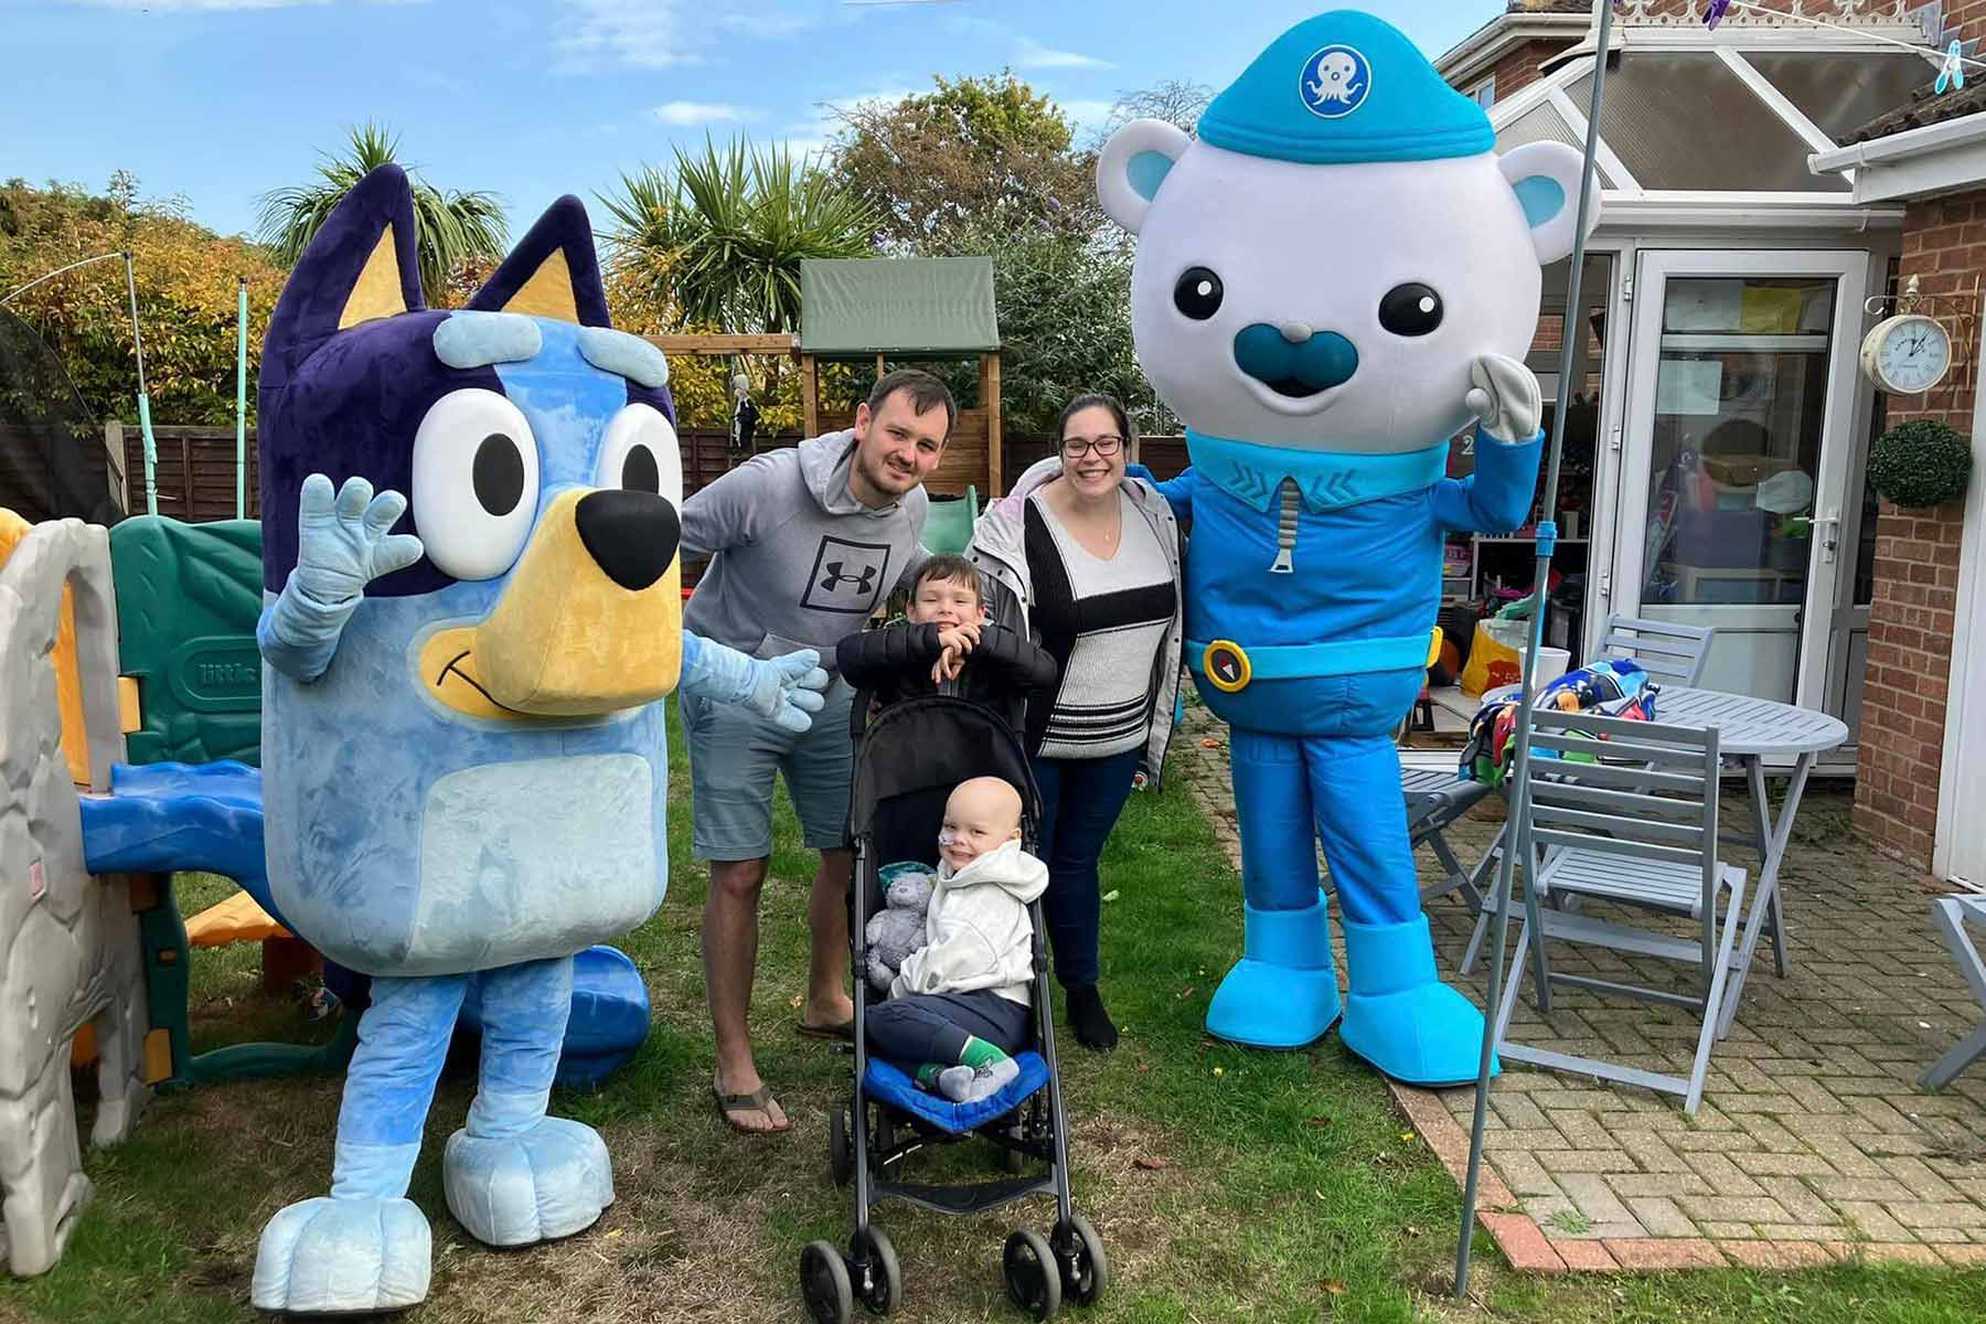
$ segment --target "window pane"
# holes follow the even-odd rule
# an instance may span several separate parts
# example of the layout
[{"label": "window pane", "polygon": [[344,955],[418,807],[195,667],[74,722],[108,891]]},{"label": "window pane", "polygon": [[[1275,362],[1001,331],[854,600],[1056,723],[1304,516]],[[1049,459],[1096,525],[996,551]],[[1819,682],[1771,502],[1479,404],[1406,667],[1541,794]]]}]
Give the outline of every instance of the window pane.
[{"label": "window pane", "polygon": [[[1663,190],[1847,192],[1851,186],[1838,175],[1815,176],[1806,162],[1812,148],[1778,117],[1717,56],[1709,52],[1626,52],[1607,80],[1601,115],[1601,135],[1643,188]],[[1590,96],[1590,73],[1565,89],[1575,105],[1585,106]]]},{"label": "window pane", "polygon": [[1914,90],[1931,85],[1937,68],[1925,58],[1904,52],[1861,54],[1805,52],[1754,52],[1742,56],[1835,143],[1878,116],[1909,101]]}]

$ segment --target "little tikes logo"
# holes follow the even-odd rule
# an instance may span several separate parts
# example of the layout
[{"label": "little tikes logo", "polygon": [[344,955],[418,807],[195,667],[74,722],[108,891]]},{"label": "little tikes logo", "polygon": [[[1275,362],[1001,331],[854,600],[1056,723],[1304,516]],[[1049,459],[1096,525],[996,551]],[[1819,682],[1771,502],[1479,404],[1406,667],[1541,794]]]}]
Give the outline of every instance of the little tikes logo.
[{"label": "little tikes logo", "polygon": [[1321,118],[1336,119],[1351,114],[1363,104],[1371,89],[1371,71],[1369,63],[1362,53],[1348,45],[1334,44],[1320,49],[1305,62],[1300,79],[1300,94],[1307,109]]}]

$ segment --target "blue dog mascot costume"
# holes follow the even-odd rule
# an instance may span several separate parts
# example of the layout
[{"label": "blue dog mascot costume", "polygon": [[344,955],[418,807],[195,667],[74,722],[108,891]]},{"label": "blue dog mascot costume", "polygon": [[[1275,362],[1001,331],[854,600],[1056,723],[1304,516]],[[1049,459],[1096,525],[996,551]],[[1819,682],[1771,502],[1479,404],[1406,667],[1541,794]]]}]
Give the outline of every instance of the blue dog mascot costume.
[{"label": "blue dog mascot costume", "polygon": [[430,1226],[406,1195],[438,1074],[465,996],[479,997],[483,1031],[478,1092],[442,1157],[446,1203],[468,1232],[491,1245],[518,1246],[582,1231],[614,1198],[606,1146],[590,1127],[546,1114],[572,997],[574,953],[643,922],[663,901],[666,879],[664,695],[680,684],[804,731],[827,679],[812,651],[761,662],[683,632],[678,551],[681,466],[664,355],[642,339],[612,330],[586,215],[576,198],[555,203],[462,311],[425,310],[419,287],[412,199],[404,173],[389,165],[366,176],[327,220],[290,277],[267,332],[259,397],[265,585],[263,774],[269,883],[284,919],[331,960],[374,978],[345,1085],[329,1195],[282,1208],[263,1230],[251,1293],[256,1308],[301,1314],[403,1309],[424,1299],[430,1282]]},{"label": "blue dog mascot costume", "polygon": [[[1193,528],[1186,572],[1186,657],[1208,706],[1229,724],[1246,906],[1244,955],[1218,988],[1206,1016],[1210,1033],[1246,1044],[1291,1048],[1316,1040],[1341,1016],[1345,1045],[1394,1079],[1436,1086],[1474,1078],[1483,1022],[1473,1004],[1438,980],[1406,825],[1392,732],[1424,684],[1447,533],[1514,529],[1530,510],[1541,448],[1539,384],[1520,362],[1537,325],[1542,267],[1572,249],[1581,158],[1559,143],[1527,144],[1499,157],[1483,110],[1448,86],[1401,32],[1364,13],[1335,10],[1299,24],[1274,42],[1201,116],[1196,140],[1158,120],[1120,128],[1099,157],[1099,193],[1109,215],[1139,237],[1133,277],[1133,326],[1141,365],[1163,400],[1185,421],[1192,469],[1160,487]],[[1349,993],[1341,1005],[1315,857],[1321,839],[1343,912]],[[1450,438],[1477,419],[1473,476],[1445,477]]]}]

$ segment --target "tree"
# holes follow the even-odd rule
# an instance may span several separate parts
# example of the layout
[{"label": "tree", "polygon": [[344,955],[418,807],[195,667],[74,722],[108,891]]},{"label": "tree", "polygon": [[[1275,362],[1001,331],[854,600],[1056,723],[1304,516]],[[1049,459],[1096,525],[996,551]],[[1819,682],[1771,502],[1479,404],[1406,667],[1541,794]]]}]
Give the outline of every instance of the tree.
[{"label": "tree", "polygon": [[1136,119],[1158,119],[1172,124],[1192,136],[1199,118],[1213,99],[1213,89],[1207,85],[1181,80],[1164,80],[1148,88],[1119,94],[1099,136],[1099,144],[1118,128]]},{"label": "tree", "polygon": [[843,125],[834,148],[834,169],[850,188],[882,214],[876,241],[886,251],[957,254],[963,236],[1088,233],[1098,222],[1089,154],[1072,151],[1072,127],[1053,101],[1007,72],[992,78],[934,79],[936,90],[890,103],[862,103],[834,110]]},{"label": "tree", "polygon": [[[500,262],[509,244],[500,200],[493,193],[443,191],[416,177],[411,177],[417,253],[423,291],[429,300],[444,307],[459,283],[451,280],[465,264]],[[338,202],[371,170],[397,160],[399,137],[371,122],[351,130],[345,154],[323,156],[316,181],[275,190],[263,195],[257,233],[285,267],[293,266]]]},{"label": "tree", "polygon": [[801,260],[867,256],[876,217],[841,182],[781,147],[760,150],[739,139],[721,150],[708,140],[699,156],[677,151],[673,174],[650,167],[623,177],[621,193],[602,199],[613,221],[610,260],[631,287],[676,328],[703,324],[736,333],[778,333],[798,327]]},{"label": "tree", "polygon": [[[672,171],[651,167],[623,176],[620,192],[601,198],[611,219],[606,277],[615,324],[644,334],[682,332],[775,333],[796,331],[800,317],[800,264],[804,259],[867,257],[878,218],[839,179],[781,147],[759,149],[740,139],[721,149],[708,140],[699,155],[677,151]],[[737,365],[700,356],[672,362],[672,388],[681,418],[712,422],[729,417],[729,376]],[[766,360],[759,403],[767,429],[796,427],[801,416],[796,378],[778,373],[778,360]]]},{"label": "tree", "polygon": [[[53,184],[37,189],[16,178],[0,186],[0,294],[80,259],[123,250],[132,254],[152,413],[161,424],[227,424],[234,416],[238,277],[248,280],[251,317],[249,339],[251,385],[270,312],[287,276],[265,249],[238,237],[222,237],[187,219],[178,200],[140,202],[134,179],[120,171],[105,194],[93,194],[78,185]],[[7,304],[59,357],[86,405],[99,417],[136,418],[137,379],[127,291],[120,263],[106,262],[62,275],[25,292]]]}]

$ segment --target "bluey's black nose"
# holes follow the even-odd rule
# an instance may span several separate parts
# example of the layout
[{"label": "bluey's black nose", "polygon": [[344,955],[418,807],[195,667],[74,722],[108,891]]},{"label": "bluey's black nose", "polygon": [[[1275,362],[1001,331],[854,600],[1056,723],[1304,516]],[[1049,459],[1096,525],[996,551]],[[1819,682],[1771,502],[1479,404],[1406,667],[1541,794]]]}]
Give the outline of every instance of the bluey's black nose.
[{"label": "bluey's black nose", "polygon": [[652,493],[620,489],[602,489],[587,494],[578,501],[574,511],[577,530],[588,553],[610,579],[625,588],[635,592],[647,588],[663,575],[675,557],[680,537],[680,519],[673,505],[665,498]]}]

